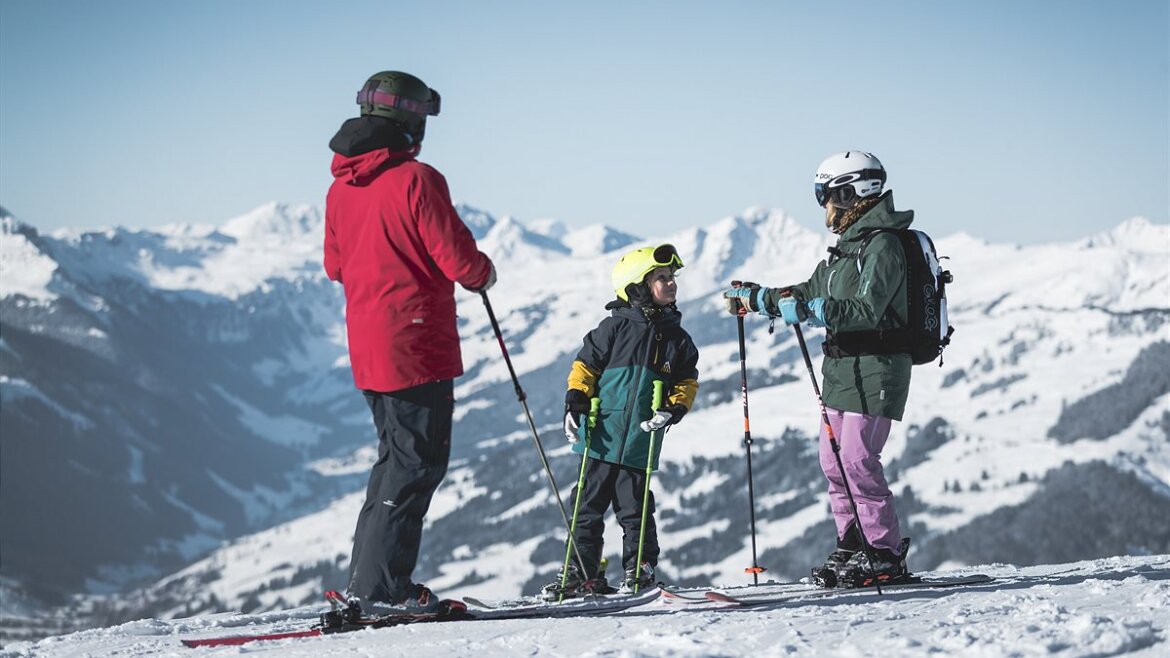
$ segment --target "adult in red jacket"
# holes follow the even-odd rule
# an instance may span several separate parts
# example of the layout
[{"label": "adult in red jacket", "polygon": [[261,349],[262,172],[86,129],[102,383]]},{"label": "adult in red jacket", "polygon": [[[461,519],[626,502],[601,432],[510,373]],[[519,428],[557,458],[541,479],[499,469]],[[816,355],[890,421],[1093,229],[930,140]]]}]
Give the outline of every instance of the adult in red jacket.
[{"label": "adult in red jacket", "polygon": [[433,494],[447,471],[453,410],[452,380],[463,373],[456,324],[454,282],[474,291],[485,290],[495,282],[494,266],[482,252],[452,206],[446,180],[437,170],[416,160],[424,134],[427,115],[438,115],[440,95],[413,75],[389,70],[372,76],[358,94],[361,116],[346,121],[330,143],[334,181],[327,195],[323,266],[330,278],[344,285],[350,360],[356,387],[361,389],[371,410],[379,438],[379,458],[373,466],[355,534],[348,592],[369,615],[406,611],[421,612],[436,610],[439,601],[429,589],[410,580],[418,555],[423,520]]}]

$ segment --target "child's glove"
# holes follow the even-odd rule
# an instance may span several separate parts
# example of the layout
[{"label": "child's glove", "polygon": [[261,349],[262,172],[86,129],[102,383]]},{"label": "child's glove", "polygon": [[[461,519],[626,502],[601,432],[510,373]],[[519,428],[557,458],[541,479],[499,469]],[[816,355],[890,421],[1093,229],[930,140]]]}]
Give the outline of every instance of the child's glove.
[{"label": "child's glove", "polygon": [[570,411],[566,413],[564,421],[564,430],[567,440],[571,443],[575,444],[579,439],[579,425],[576,417],[577,415]]},{"label": "child's glove", "polygon": [[569,389],[566,394],[565,401],[565,407],[566,411],[564,423],[564,429],[567,440],[571,443],[576,443],[580,437],[579,432],[580,427],[578,418],[583,414],[588,414],[590,410],[590,400],[584,393],[576,389]]},{"label": "child's glove", "polygon": [[657,410],[652,418],[641,423],[640,427],[643,431],[650,432],[656,431],[670,425],[678,423],[687,411],[685,406],[681,404],[674,404],[661,409]]}]

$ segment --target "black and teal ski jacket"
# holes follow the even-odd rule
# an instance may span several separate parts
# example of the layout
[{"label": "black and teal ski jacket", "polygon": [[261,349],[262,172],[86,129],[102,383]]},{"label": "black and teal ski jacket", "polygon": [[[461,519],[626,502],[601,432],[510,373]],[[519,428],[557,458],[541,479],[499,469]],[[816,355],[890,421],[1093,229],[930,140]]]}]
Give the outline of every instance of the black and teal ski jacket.
[{"label": "black and teal ski jacket", "polygon": [[[651,435],[640,428],[640,423],[653,417],[653,383],[656,379],[664,382],[664,405],[682,404],[689,412],[698,390],[697,349],[692,339],[681,326],[681,313],[673,306],[657,308],[652,320],[643,311],[620,300],[614,300],[605,306],[612,314],[586,335],[568,378],[568,387],[600,399],[599,413],[589,439],[589,458],[620,465],[646,469]],[[657,469],[661,443],[656,445],[652,468]],[[578,441],[572,449],[580,455],[584,450],[584,441]]]}]

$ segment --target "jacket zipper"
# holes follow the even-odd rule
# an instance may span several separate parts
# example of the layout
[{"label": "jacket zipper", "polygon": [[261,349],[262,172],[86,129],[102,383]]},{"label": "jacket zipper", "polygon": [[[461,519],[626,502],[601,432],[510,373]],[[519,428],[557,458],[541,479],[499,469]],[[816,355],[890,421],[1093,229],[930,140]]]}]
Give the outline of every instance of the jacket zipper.
[{"label": "jacket zipper", "polygon": [[626,435],[623,439],[621,453],[617,461],[624,463],[625,453],[628,446],[628,438],[629,426],[636,408],[636,402],[646,370],[655,365],[659,355],[659,347],[662,337],[662,332],[651,323],[650,329],[654,334],[652,342],[648,346],[646,352],[647,358],[643,363],[649,362],[647,366],[640,372],[635,386],[632,390],[626,406],[626,413],[624,417],[624,426]]}]

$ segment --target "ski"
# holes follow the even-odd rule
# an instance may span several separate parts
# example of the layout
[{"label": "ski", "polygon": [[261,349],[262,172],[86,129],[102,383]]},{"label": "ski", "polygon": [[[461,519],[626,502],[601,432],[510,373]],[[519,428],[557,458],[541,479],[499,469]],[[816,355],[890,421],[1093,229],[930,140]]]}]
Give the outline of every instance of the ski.
[{"label": "ski", "polygon": [[567,599],[559,603],[528,598],[490,603],[470,596],[463,599],[475,608],[468,612],[471,618],[480,620],[537,617],[581,616],[611,613],[652,602],[660,597],[662,591],[658,588],[649,588],[635,594],[616,594]]},{"label": "ski", "polygon": [[519,599],[514,602],[510,601],[501,601],[495,602],[487,601],[474,597],[464,596],[462,600],[471,608],[478,608],[487,610],[504,608],[513,605],[521,605],[529,603],[536,603],[538,600],[534,598],[530,601],[526,599]]},{"label": "ski", "polygon": [[306,630],[245,636],[229,636],[209,638],[185,639],[180,640],[184,646],[192,648],[242,645],[253,642],[282,640],[292,638],[316,637],[324,634],[319,627]]},{"label": "ski", "polygon": [[530,596],[513,599],[491,600],[468,596],[465,596],[461,599],[471,607],[486,610],[494,610],[524,608],[535,606],[555,604],[556,600],[550,600],[542,598],[538,596]]},{"label": "ski", "polygon": [[[824,588],[809,584],[795,583],[768,588],[764,586],[744,595],[732,596],[723,591],[713,590],[707,591],[704,596],[708,601],[744,607],[779,603],[791,600],[877,593],[874,587],[848,588]],[[989,583],[994,580],[991,576],[980,574],[975,575],[918,579],[913,577],[907,581],[882,584],[882,591],[901,591],[913,589],[947,588]]]},{"label": "ski", "polygon": [[343,619],[335,618],[329,622],[325,619],[331,613],[323,613],[321,622],[304,630],[247,635],[226,636],[207,638],[192,638],[180,639],[183,645],[189,648],[245,645],[256,642],[273,641],[295,638],[307,638],[363,630],[369,628],[381,628],[418,623],[454,621],[472,618],[466,613],[466,607],[460,600],[443,599],[439,612],[392,614],[369,618],[352,615]]},{"label": "ski", "polygon": [[672,603],[680,603],[684,604],[691,603],[708,603],[711,601],[705,597],[706,590],[677,590],[663,589],[661,595],[664,601]]},{"label": "ski", "polygon": [[[409,624],[464,621],[530,618],[548,618],[610,614],[655,601],[661,594],[659,588],[651,588],[630,596],[624,594],[567,600],[561,603],[537,602],[519,602],[509,606],[488,607],[486,602],[471,598],[482,609],[470,610],[464,601],[444,599],[440,611],[432,613],[409,613],[385,615],[372,618],[363,618],[350,614],[340,621],[335,615],[330,622],[325,618],[338,611],[323,613],[321,622],[308,629],[294,631],[206,638],[181,638],[182,645],[192,648],[241,645],[257,642],[321,636],[373,628],[382,628]],[[331,602],[337,602],[332,593],[326,594]]]}]

